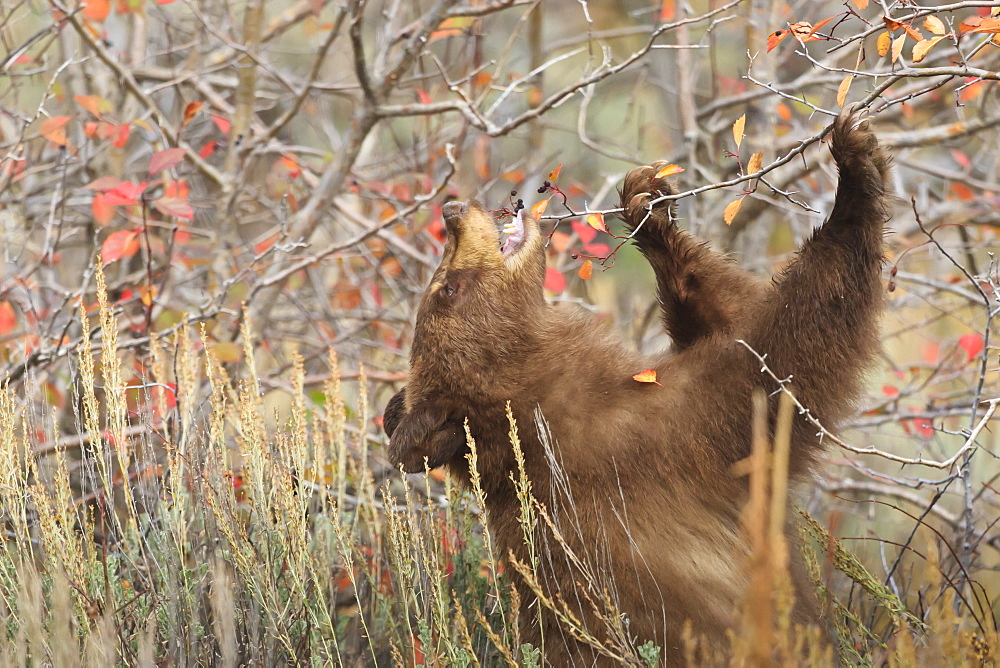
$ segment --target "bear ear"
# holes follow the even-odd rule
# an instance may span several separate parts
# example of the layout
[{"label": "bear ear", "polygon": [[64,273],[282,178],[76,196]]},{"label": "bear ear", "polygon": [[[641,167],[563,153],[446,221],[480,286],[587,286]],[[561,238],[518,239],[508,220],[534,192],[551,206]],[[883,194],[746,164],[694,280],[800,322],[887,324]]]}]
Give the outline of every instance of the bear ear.
[{"label": "bear ear", "polygon": [[442,209],[445,224],[448,236],[443,264],[450,270],[497,268],[503,267],[503,256],[500,250],[499,236],[495,221],[479,202],[473,200],[468,202],[451,201],[445,204]]}]

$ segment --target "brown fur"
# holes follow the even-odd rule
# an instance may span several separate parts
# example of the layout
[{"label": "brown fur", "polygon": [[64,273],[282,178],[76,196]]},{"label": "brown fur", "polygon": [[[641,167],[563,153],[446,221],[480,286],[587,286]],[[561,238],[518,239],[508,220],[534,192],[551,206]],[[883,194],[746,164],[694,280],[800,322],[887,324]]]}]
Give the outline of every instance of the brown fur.
[{"label": "brown fur", "polygon": [[[844,113],[833,125],[832,150],[841,175],[833,212],[785,271],[771,283],[756,278],[677,228],[668,206],[648,207],[656,193],[672,192],[666,183],[652,180],[656,165],[632,170],[621,193],[625,220],[655,272],[665,327],[675,341],[674,350],[647,357],[626,348],[616,335],[579,309],[544,302],[545,251],[537,226],[529,220],[527,242],[510,262],[500,255],[495,224],[478,204],[448,203],[445,212],[450,242],[418,310],[409,384],[389,402],[385,417],[392,459],[409,473],[443,465],[468,482],[464,419],[478,443],[479,467],[496,544],[525,562],[530,558],[518,522],[519,506],[509,474],[516,470],[503,407],[509,400],[517,421],[533,492],[560,522],[560,531],[582,565],[572,565],[548,531],[539,530],[542,581],[549,595],[561,595],[598,640],[614,635],[637,645],[649,639],[662,647],[666,665],[682,664],[681,633],[686,619],[718,648],[734,621],[747,585],[746,546],[738,521],[747,493],[745,479],[732,475],[732,465],[750,454],[750,397],[755,388],[775,389],[739,338],[764,355],[778,376],[792,376],[795,394],[830,429],[851,414],[865,369],[877,348],[877,322],[882,302],[880,278],[888,160],[866,122]],[[584,665],[603,661],[592,649],[569,637],[547,612],[537,624],[538,603],[517,577],[522,596],[523,640],[544,646],[551,662]],[[794,428],[790,467],[797,480],[807,473],[819,450],[814,428],[800,418]],[[816,621],[816,605],[805,578],[796,571],[796,621]],[[605,588],[629,621],[615,625],[598,619],[587,597],[599,601]],[[662,386],[638,383],[631,376],[647,368],[655,369]]]}]

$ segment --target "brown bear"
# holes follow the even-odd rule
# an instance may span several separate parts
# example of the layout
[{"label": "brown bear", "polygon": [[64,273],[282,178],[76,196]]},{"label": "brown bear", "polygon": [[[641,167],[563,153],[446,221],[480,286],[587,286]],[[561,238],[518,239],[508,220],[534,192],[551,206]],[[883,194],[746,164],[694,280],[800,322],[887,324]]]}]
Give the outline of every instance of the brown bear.
[{"label": "brown bear", "polygon": [[[532,216],[520,215],[504,244],[492,216],[477,203],[448,202],[443,209],[449,239],[417,314],[408,385],[389,401],[384,418],[391,460],[408,473],[445,465],[459,480],[470,481],[464,421],[477,443],[478,464],[492,532],[501,551],[527,564],[533,558],[519,523],[520,505],[511,476],[517,477],[505,408],[508,401],[516,420],[532,492],[552,516],[562,541],[540,520],[533,545],[538,575],[546,596],[563,601],[591,637],[618,647],[651,641],[661,647],[665,665],[683,664],[683,625],[723,647],[748,585],[748,547],[738,519],[747,497],[747,479],[733,474],[733,464],[749,456],[751,445],[751,394],[759,388],[772,393],[776,386],[741,340],[766,358],[768,365],[827,428],[833,429],[852,413],[864,372],[877,349],[889,160],[866,121],[846,112],[833,122],[831,147],[840,178],[833,212],[781,274],[769,282],[750,274],[677,227],[670,204],[650,202],[673,190],[656,176],[655,164],[628,173],[621,195],[624,220],[655,273],[663,320],[675,346],[651,357],[637,353],[581,308],[545,302],[545,240]],[[514,576],[521,598],[522,640],[544,648],[548,661],[557,664],[602,664],[610,659],[571,633],[541,606],[520,577]],[[821,447],[815,428],[800,417],[794,425],[789,466],[793,482],[807,475]],[[793,566],[797,622],[816,622],[818,608],[805,576]],[[635,382],[634,373],[653,368],[662,385]],[[609,618],[599,611],[616,608],[624,615]]]}]

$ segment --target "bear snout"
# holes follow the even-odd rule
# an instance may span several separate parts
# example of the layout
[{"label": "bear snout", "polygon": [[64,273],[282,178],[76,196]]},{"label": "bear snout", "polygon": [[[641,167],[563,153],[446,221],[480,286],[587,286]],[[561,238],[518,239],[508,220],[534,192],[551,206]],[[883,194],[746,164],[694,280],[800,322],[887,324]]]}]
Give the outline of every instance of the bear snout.
[{"label": "bear snout", "polygon": [[466,214],[468,206],[468,202],[458,201],[449,201],[443,205],[442,210],[443,217],[446,219],[453,218],[460,218]]}]

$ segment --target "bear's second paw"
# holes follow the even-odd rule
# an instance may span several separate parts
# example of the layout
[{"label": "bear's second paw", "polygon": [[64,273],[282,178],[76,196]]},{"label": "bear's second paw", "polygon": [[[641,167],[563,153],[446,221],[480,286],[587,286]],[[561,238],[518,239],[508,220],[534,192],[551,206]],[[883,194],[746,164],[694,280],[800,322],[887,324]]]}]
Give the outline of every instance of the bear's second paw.
[{"label": "bear's second paw", "polygon": [[634,229],[649,218],[651,214],[660,214],[655,217],[663,222],[670,222],[672,201],[655,201],[663,196],[676,194],[676,189],[664,179],[655,176],[667,163],[663,160],[652,164],[634,169],[627,174],[621,194],[621,205],[624,210],[625,221]]}]

